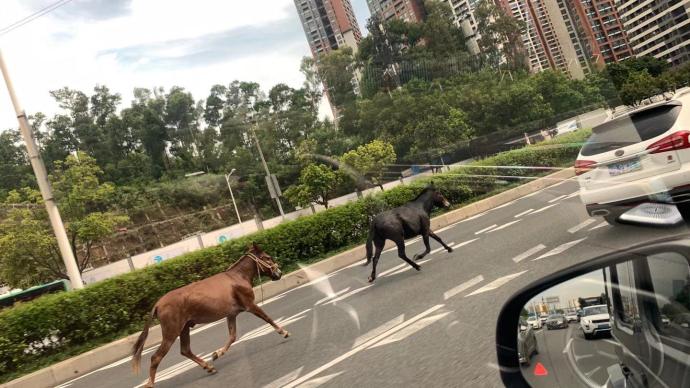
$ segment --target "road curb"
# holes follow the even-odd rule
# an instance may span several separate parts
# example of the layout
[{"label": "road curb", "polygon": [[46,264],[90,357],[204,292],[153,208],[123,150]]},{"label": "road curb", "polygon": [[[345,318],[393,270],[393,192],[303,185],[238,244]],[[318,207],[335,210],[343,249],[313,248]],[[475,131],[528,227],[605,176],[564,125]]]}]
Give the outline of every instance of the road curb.
[{"label": "road curb", "polygon": [[[0,388],[41,387],[52,387],[94,371],[129,356],[133,345],[140,333],[136,333],[126,337],[1,385]],[[568,168],[532,181],[436,217],[431,220],[431,229],[439,229],[492,209],[571,178],[575,177],[573,168]],[[315,274],[328,274],[356,263],[365,257],[365,247],[361,245],[338,254],[286,275],[278,281],[271,282],[254,288],[257,301],[266,300],[312,281]],[[156,346],[161,340],[161,326],[157,325],[150,328],[145,347]]]}]

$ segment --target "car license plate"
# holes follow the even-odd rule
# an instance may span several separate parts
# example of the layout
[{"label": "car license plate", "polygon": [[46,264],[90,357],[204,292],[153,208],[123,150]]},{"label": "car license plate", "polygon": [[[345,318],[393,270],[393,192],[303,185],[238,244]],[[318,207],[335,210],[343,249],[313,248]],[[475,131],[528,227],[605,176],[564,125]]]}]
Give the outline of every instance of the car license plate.
[{"label": "car license plate", "polygon": [[602,329],[610,329],[610,324],[599,324],[597,328],[601,330]]},{"label": "car license plate", "polygon": [[642,170],[641,162],[639,158],[632,158],[634,159],[627,160],[622,162],[610,164],[608,168],[610,176],[617,176],[635,171]]}]

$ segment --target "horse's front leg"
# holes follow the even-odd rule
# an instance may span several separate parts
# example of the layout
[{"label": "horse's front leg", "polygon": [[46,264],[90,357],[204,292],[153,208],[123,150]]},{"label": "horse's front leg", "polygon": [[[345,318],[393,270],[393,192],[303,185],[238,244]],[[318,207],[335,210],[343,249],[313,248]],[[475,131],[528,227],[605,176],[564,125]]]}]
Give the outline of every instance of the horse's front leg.
[{"label": "horse's front leg", "polygon": [[425,247],[425,251],[420,253],[416,254],[413,258],[414,261],[420,260],[426,256],[430,251],[429,234],[423,232],[422,237]]},{"label": "horse's front leg", "polygon": [[247,311],[262,319],[273,327],[280,334],[285,338],[289,337],[289,332],[288,332],[280,326],[275,323],[261,308],[252,302],[251,304],[247,306]]},{"label": "horse's front leg", "polygon": [[448,252],[453,252],[453,248],[450,247],[443,242],[442,239],[433,232],[431,231],[429,231],[429,235],[442,245]]},{"label": "horse's front leg", "polygon": [[235,342],[237,333],[236,328],[236,315],[232,315],[227,317],[227,322],[229,333],[229,337],[228,341],[224,347],[217,350],[213,352],[212,356],[212,360],[216,360],[227,352],[232,344]]}]

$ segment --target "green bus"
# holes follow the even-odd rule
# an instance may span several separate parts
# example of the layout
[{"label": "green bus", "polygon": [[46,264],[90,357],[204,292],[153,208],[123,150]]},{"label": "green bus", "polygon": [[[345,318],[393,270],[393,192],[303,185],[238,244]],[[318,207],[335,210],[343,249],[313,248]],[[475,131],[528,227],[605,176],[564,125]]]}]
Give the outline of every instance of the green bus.
[{"label": "green bus", "polygon": [[11,307],[16,303],[29,301],[45,294],[66,291],[70,290],[70,282],[64,279],[60,279],[53,282],[33,287],[23,290],[13,292],[0,296],[0,309]]}]

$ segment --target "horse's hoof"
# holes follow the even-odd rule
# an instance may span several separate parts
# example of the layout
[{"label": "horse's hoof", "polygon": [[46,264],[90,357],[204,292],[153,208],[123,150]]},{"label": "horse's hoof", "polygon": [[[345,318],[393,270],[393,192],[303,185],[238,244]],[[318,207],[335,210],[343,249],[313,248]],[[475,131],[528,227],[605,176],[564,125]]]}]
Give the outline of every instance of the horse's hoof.
[{"label": "horse's hoof", "polygon": [[368,279],[369,284],[370,283],[373,283],[375,279],[375,278],[370,276]]},{"label": "horse's hoof", "polygon": [[211,367],[211,368],[207,370],[208,374],[212,375],[217,373],[217,369],[215,367]]},{"label": "horse's hoof", "polygon": [[453,252],[453,248],[450,247],[446,250],[450,253]]},{"label": "horse's hoof", "polygon": [[414,266],[415,270],[420,271],[421,271],[421,266],[417,265],[415,268]]},{"label": "horse's hoof", "polygon": [[154,385],[150,383],[148,383],[143,387],[146,388],[154,388]]},{"label": "horse's hoof", "polygon": [[287,338],[291,335],[290,334],[289,332],[284,330],[282,334],[283,338]]},{"label": "horse's hoof", "polygon": [[212,361],[214,361],[218,359],[219,357],[219,355],[217,351],[214,351],[212,355]]}]

